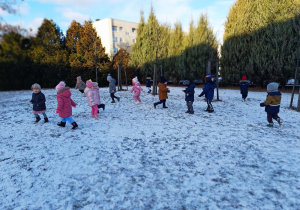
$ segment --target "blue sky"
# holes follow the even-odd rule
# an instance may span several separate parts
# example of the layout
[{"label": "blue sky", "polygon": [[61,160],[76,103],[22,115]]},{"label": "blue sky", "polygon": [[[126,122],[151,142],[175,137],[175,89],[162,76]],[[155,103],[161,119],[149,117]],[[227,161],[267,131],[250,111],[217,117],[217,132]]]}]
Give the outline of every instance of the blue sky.
[{"label": "blue sky", "polygon": [[63,30],[64,34],[73,20],[82,23],[87,20],[103,19],[109,17],[116,19],[124,20],[138,23],[140,19],[140,11],[143,10],[145,19],[147,20],[149,15],[150,9],[152,4],[157,18],[160,23],[169,23],[172,27],[175,22],[180,21],[182,24],[184,31],[188,31],[189,23],[193,19],[195,23],[198,21],[200,14],[204,13],[208,15],[209,21],[219,42],[221,43],[224,31],[224,25],[228,13],[235,0],[151,0],[68,0],[17,0],[17,4],[16,8],[19,12],[20,15],[11,15],[0,10],[0,14],[6,22],[16,25],[21,24],[22,27],[28,29],[32,29],[31,35],[35,34],[38,28],[41,24],[44,18],[51,19]]}]

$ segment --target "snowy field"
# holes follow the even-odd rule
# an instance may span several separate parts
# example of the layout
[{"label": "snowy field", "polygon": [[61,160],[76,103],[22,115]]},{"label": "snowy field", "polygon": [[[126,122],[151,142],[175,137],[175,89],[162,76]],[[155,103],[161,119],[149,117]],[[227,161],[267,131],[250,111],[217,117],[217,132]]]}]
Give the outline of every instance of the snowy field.
[{"label": "snowy field", "polygon": [[[67,123],[65,129],[55,125],[61,120],[56,113],[56,90],[43,90],[47,100],[47,112],[50,122],[45,125],[42,120],[37,124],[33,124],[35,119],[32,113],[32,107],[29,103],[33,91],[0,92],[0,209],[237,209],[300,209],[300,113],[289,109],[291,94],[283,93],[279,116],[285,121],[283,127],[279,127],[277,121],[274,128],[268,128],[265,110],[258,105],[266,99],[266,92],[249,92],[248,100],[244,103],[238,90],[219,90],[221,102],[213,102],[215,113],[205,113],[206,103],[203,98],[195,97],[194,115],[186,114],[186,105],[181,87],[172,87],[167,102],[168,109],[162,109],[162,104],[153,109],[153,104],[159,98],[143,92],[141,96],[142,104],[136,105],[132,98],[133,94],[128,91],[119,92],[115,95],[122,97],[119,103],[110,104],[108,88],[100,88],[101,101],[107,105],[105,111],[100,111],[100,120],[90,118],[90,109],[85,98],[77,90],[71,89],[72,97],[78,107],[73,110],[73,117],[80,127],[76,130],[71,130],[71,125]],[[196,87],[196,95],[200,94],[201,89]],[[294,100],[295,107],[298,96]]]}]

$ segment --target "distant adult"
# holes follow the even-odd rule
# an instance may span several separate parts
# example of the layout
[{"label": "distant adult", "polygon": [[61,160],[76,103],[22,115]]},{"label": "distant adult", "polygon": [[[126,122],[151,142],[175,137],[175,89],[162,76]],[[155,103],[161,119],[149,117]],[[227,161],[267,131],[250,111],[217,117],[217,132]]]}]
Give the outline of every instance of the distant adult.
[{"label": "distant adult", "polygon": [[82,94],[82,96],[85,96],[84,89],[85,91],[86,85],[82,80],[80,75],[79,77],[78,75],[76,84],[75,89],[78,89]]},{"label": "distant adult", "polygon": [[248,91],[249,83],[247,80],[246,76],[243,76],[241,81],[240,82],[240,92],[242,95],[242,99],[245,101],[248,95]]}]

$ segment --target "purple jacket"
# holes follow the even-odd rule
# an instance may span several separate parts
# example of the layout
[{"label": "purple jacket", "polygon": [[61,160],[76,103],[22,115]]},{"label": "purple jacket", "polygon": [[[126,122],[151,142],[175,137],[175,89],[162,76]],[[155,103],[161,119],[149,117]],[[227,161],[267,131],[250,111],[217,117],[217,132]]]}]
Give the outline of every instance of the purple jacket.
[{"label": "purple jacket", "polygon": [[143,90],[140,85],[140,83],[135,83],[133,87],[130,92],[134,92],[133,91],[135,92],[133,97],[135,97],[140,96],[140,92],[143,91]]},{"label": "purple jacket", "polygon": [[84,91],[85,92],[89,107],[90,106],[99,105],[100,103],[100,99],[99,90],[97,91],[94,87],[93,89],[86,87]]},{"label": "purple jacket", "polygon": [[72,106],[75,107],[77,106],[71,98],[71,94],[70,89],[69,87],[65,87],[57,92],[57,101],[58,103],[56,112],[59,114],[59,117],[66,118],[66,117],[70,117],[72,114]]}]

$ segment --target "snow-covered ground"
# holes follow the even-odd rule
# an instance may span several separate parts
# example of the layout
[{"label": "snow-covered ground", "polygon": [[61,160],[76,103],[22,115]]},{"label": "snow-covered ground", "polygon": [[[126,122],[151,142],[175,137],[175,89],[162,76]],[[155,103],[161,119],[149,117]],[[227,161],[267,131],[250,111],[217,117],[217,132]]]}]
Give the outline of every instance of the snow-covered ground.
[{"label": "snow-covered ground", "polygon": [[[153,103],[158,101],[158,96],[142,93],[142,104],[136,105],[132,98],[133,94],[127,91],[117,93],[121,98],[120,102],[110,103],[108,88],[100,88],[101,101],[107,105],[105,111],[100,111],[100,120],[92,119],[86,99],[76,90],[72,89],[72,98],[77,104],[77,108],[73,109],[73,117],[80,127],[73,131],[69,123],[64,129],[55,125],[61,120],[56,113],[56,90],[43,90],[47,100],[47,112],[50,122],[45,125],[42,120],[37,124],[33,124],[35,119],[32,113],[32,107],[29,103],[32,91],[0,92],[0,209],[217,209],[300,209],[300,113],[289,109],[291,94],[283,93],[279,116],[285,121],[283,127],[279,127],[276,121],[274,128],[267,128],[266,112],[258,104],[266,99],[266,92],[249,92],[248,100],[244,103],[238,90],[219,90],[221,102],[213,102],[215,113],[205,113],[206,103],[203,98],[195,97],[195,115],[186,114],[186,105],[181,87],[172,87],[167,102],[168,109],[162,109],[162,104],[153,109]],[[200,94],[201,88],[196,88],[196,95]],[[296,106],[297,96],[294,104]]]}]

